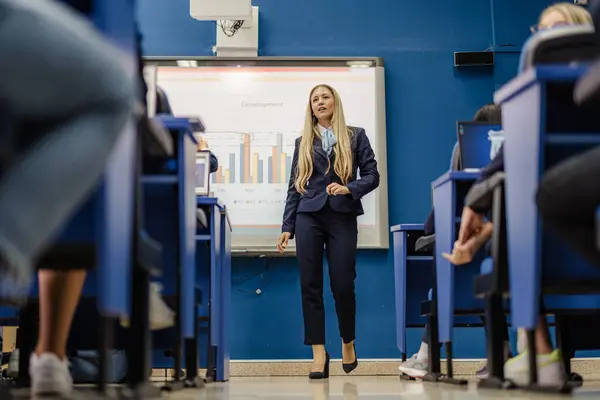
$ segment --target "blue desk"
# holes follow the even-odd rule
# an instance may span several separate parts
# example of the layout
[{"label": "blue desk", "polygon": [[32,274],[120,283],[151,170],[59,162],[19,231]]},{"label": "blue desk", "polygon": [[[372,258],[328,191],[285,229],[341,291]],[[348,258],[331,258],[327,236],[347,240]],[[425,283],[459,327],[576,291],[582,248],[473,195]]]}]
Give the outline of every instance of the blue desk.
[{"label": "blue desk", "polygon": [[209,292],[208,314],[210,323],[208,365],[207,378],[219,381],[228,381],[230,373],[230,343],[229,336],[231,332],[231,234],[232,230],[226,207],[223,203],[216,198],[204,197],[197,197],[196,201],[197,207],[204,209],[210,218],[208,232],[201,232],[195,237],[198,242],[209,242],[210,252],[210,268],[208,272]]},{"label": "blue desk", "polygon": [[[439,339],[441,343],[447,343],[452,341],[452,334],[454,322],[455,298],[454,294],[455,275],[454,266],[442,256],[443,252],[451,253],[455,240],[464,198],[469,188],[479,176],[479,173],[450,171],[444,174],[432,183],[435,214],[436,239],[435,243],[436,283],[433,299],[437,298],[437,307],[439,326]],[[468,278],[478,273],[478,267],[473,269],[470,265],[460,266],[460,281],[472,283],[474,278]],[[468,294],[472,296],[472,288]],[[476,260],[470,264],[476,264]]]},{"label": "blue desk", "polygon": [[[166,219],[164,224],[155,223],[153,235],[160,237],[170,220],[176,220],[175,241],[170,238],[162,238],[163,245],[174,245],[175,251],[164,250],[165,255],[171,255],[170,265],[175,265],[176,275],[176,284],[175,293],[179,323],[176,327],[177,341],[174,351],[175,355],[175,370],[180,371],[183,342],[197,343],[196,292],[196,231],[197,227],[195,185],[195,158],[197,143],[192,133],[203,128],[197,119],[178,118],[158,114],[154,119],[171,132],[175,139],[177,158],[167,163],[164,173],[143,176],[142,181],[148,189],[154,185],[155,189],[148,192],[167,201],[160,207],[154,206],[154,210],[146,213],[146,219]],[[192,362],[197,366],[198,348],[192,356],[186,353],[186,362]],[[196,374],[186,376],[186,382],[193,386],[197,385]],[[173,389],[184,387],[178,379],[168,386]],[[173,189],[176,189],[176,201],[171,203]],[[146,196],[149,203],[157,201],[150,196]],[[198,371],[197,367],[191,371]]]},{"label": "blue desk", "polygon": [[427,283],[429,276],[426,272],[425,267],[431,265],[433,260],[433,256],[423,255],[409,255],[410,250],[407,246],[407,240],[409,235],[418,233],[423,231],[423,224],[402,224],[391,227],[393,241],[394,263],[395,295],[396,327],[396,340],[397,346],[401,353],[403,361],[406,359],[406,330],[409,311],[419,311],[419,304],[407,305],[407,295],[409,288],[412,290],[417,289],[412,285],[407,285],[409,278],[407,273],[409,262],[419,268],[418,275],[426,279],[419,279],[419,283],[423,282],[426,286],[418,285],[424,296],[431,285]]},{"label": "blue desk", "polygon": [[[572,86],[586,71],[587,67],[547,66],[531,69],[502,87],[495,95],[495,102],[502,107],[505,144],[506,199],[507,209],[507,236],[512,318],[513,325],[531,330],[537,326],[539,316],[542,275],[542,260],[545,280],[551,275],[559,279],[563,276],[598,276],[598,270],[588,265],[575,272],[575,266],[563,257],[561,261],[569,263],[560,265],[557,260],[547,256],[550,246],[543,246],[544,240],[535,201],[535,197],[540,177],[549,166],[560,159],[600,144],[600,129],[581,130],[587,120],[597,119],[591,111],[577,108],[572,102]],[[546,307],[555,307],[546,303]]]}]

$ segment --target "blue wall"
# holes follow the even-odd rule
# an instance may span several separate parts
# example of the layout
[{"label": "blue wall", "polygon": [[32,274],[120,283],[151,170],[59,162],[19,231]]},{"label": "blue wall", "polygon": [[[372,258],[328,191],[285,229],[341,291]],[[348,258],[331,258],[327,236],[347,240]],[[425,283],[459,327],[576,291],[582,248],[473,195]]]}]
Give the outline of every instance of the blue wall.
[{"label": "blue wall", "polygon": [[[384,58],[386,66],[389,208],[390,224],[422,222],[430,209],[430,182],[447,168],[451,150],[456,138],[455,123],[457,119],[469,119],[481,105],[491,102],[493,91],[515,75],[519,50],[541,10],[549,4],[549,0],[453,0],[432,0],[425,2],[398,0],[372,0],[368,2],[353,0],[252,0],[260,9],[259,53],[263,56],[378,56]],[[302,345],[303,334],[298,273],[293,259],[241,259],[234,259],[233,297],[234,327],[232,358],[237,359],[282,359],[309,358],[310,350]],[[357,351],[362,358],[399,358],[395,343],[393,275],[391,255],[386,252],[362,252],[357,259],[357,288],[358,304]],[[146,56],[208,56],[215,41],[215,24],[195,21],[189,17],[189,0],[138,0]],[[486,50],[495,44],[501,53],[497,54],[495,69],[458,69],[453,68],[453,52]],[[455,353],[457,357],[471,358],[485,355],[482,329],[456,329]],[[332,297],[326,294],[328,343],[333,357],[339,357],[339,342]],[[420,330],[412,328],[409,333],[410,351],[418,347]],[[252,293],[259,288],[263,291],[260,297]],[[421,298],[410,298],[416,307]]]}]

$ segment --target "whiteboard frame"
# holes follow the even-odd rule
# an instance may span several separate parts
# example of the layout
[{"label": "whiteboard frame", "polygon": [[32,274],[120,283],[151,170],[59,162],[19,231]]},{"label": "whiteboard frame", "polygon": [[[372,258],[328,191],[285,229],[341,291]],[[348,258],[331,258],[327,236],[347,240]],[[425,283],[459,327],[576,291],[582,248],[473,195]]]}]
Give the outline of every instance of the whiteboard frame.
[{"label": "whiteboard frame", "polygon": [[[376,151],[381,184],[378,189],[378,200],[377,204],[380,242],[375,246],[357,246],[361,250],[389,250],[388,184],[387,173],[387,140],[386,117],[385,74],[383,58],[375,57],[240,57],[210,57],[178,56],[161,56],[159,57],[144,57],[144,66],[197,67],[265,67],[269,66],[278,67],[340,67],[359,66],[365,68],[376,68],[376,93],[378,114],[376,120],[376,128],[379,139]],[[273,255],[278,254],[275,247],[276,237],[273,237],[273,248],[243,246],[232,248],[232,255],[239,256]],[[295,244],[291,243],[284,256],[295,256]]]}]

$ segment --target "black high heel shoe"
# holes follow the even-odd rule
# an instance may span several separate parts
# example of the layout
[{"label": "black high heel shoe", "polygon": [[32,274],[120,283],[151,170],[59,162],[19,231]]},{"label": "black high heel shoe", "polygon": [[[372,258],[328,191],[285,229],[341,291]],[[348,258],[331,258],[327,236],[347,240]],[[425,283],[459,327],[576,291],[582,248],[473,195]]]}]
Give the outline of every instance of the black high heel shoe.
[{"label": "black high heel shoe", "polygon": [[344,372],[347,374],[351,373],[352,371],[356,369],[358,365],[358,361],[355,348],[355,346],[353,343],[353,347],[355,355],[355,361],[351,363],[348,364],[344,363],[342,364]]},{"label": "black high heel shoe", "polygon": [[309,377],[309,379],[314,380],[321,379],[325,379],[329,378],[329,371],[330,357],[328,353],[326,351],[326,358],[323,371],[321,372],[310,372]]}]

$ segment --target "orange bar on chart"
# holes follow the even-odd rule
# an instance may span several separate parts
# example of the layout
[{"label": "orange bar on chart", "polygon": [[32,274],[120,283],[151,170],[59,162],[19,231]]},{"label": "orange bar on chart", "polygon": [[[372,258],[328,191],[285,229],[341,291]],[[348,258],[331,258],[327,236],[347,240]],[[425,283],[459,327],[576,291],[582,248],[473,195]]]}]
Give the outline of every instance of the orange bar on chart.
[{"label": "orange bar on chart", "polygon": [[216,174],[216,183],[222,183],[223,179],[222,178],[222,168],[220,165],[217,169]]},{"label": "orange bar on chart", "polygon": [[279,182],[282,183],[286,183],[285,180],[287,175],[286,172],[286,153],[281,153],[280,156],[279,160],[280,166],[280,171]]},{"label": "orange bar on chart", "polygon": [[230,171],[229,169],[225,169],[224,174],[224,182],[225,184],[230,183]]},{"label": "orange bar on chart", "polygon": [[252,159],[252,183],[257,185],[258,181],[258,169],[259,159],[259,155],[258,153],[254,153]]},{"label": "orange bar on chart", "polygon": [[278,183],[279,181],[278,177],[279,173],[279,167],[278,169],[279,161],[279,156],[277,147],[273,147],[272,150],[272,172],[271,181],[274,183]]}]

